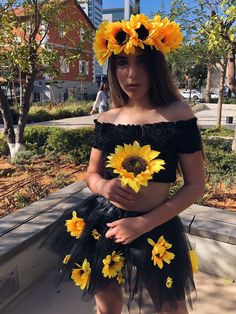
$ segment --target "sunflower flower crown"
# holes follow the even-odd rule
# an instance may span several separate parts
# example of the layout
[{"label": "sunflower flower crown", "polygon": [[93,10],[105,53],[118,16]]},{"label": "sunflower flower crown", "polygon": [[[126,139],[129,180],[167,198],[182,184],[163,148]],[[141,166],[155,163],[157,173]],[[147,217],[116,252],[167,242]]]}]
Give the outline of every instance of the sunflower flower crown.
[{"label": "sunflower flower crown", "polygon": [[122,52],[129,54],[134,54],[137,47],[144,49],[146,45],[147,45],[160,51],[165,54],[175,50],[179,48],[182,42],[183,36],[180,27],[177,23],[166,18],[161,19],[161,16],[157,15],[152,19],[150,19],[144,14],[131,15],[129,22],[125,20],[114,22],[103,21],[99,26],[96,32],[93,48],[99,64],[103,64],[112,54],[116,55]]}]

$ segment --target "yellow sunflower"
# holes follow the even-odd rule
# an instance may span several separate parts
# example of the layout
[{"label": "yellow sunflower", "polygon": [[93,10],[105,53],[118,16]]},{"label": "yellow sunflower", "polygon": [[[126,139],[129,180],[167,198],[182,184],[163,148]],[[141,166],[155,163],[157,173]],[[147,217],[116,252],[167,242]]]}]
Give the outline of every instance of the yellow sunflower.
[{"label": "yellow sunflower", "polygon": [[131,17],[129,23],[129,27],[130,31],[133,35],[132,38],[132,42],[135,47],[139,47],[144,50],[144,44],[149,44],[150,38],[151,33],[152,35],[152,25],[149,21],[149,18],[143,14],[138,14],[136,15],[131,15]]},{"label": "yellow sunflower", "polygon": [[148,238],[147,240],[149,244],[153,246],[152,255],[151,261],[152,259],[155,266],[156,264],[161,270],[163,267],[163,261],[170,265],[171,261],[172,260],[173,260],[175,256],[175,254],[166,250],[172,247],[172,244],[168,243],[162,235],[161,238],[160,236],[157,243],[155,243],[152,239]]},{"label": "yellow sunflower", "polygon": [[166,287],[169,288],[171,288],[173,284],[173,279],[171,277],[167,277],[166,283]]},{"label": "yellow sunflower", "polygon": [[95,240],[99,240],[101,236],[101,234],[95,229],[93,229],[92,232],[92,236],[93,236]]},{"label": "yellow sunflower", "polygon": [[154,159],[161,153],[153,150],[152,151],[150,145],[145,145],[142,148],[136,140],[133,144],[124,144],[124,146],[117,145],[115,149],[115,153],[108,156],[108,162],[106,167],[114,168],[113,172],[120,175],[121,183],[123,187],[128,185],[136,192],[138,192],[141,186],[148,186],[148,180],[152,179],[154,173],[158,173],[161,169],[166,169],[162,166],[166,163],[161,159]]},{"label": "yellow sunflower", "polygon": [[108,46],[109,50],[115,54],[116,55],[122,52],[123,51],[127,54],[134,54],[135,52],[135,48],[133,45],[132,39],[134,35],[130,29],[129,27],[129,23],[126,21],[122,21],[124,22],[116,22],[110,23],[107,27],[107,31],[109,35],[109,39]]},{"label": "yellow sunflower", "polygon": [[89,284],[91,271],[90,264],[87,260],[86,258],[83,262],[82,266],[76,263],[76,266],[79,268],[72,269],[72,273],[71,276],[72,280],[74,280],[75,285],[78,286],[83,290],[88,287]]},{"label": "yellow sunflower", "polygon": [[85,226],[85,223],[83,218],[78,218],[77,215],[76,211],[73,211],[72,214],[72,219],[67,219],[65,225],[67,229],[67,232],[69,232],[71,236],[76,236],[74,237],[79,238],[81,234],[82,233]]},{"label": "yellow sunflower", "polygon": [[99,26],[96,32],[95,38],[94,42],[93,47],[95,53],[99,64],[103,64],[106,60],[108,58],[109,58],[112,53],[108,48],[109,34],[107,30],[107,26],[109,25],[108,21],[104,20]]},{"label": "yellow sunflower", "polygon": [[125,281],[123,277],[121,272],[120,271],[117,275],[117,280],[119,284],[123,284]]},{"label": "yellow sunflower", "polygon": [[197,254],[195,250],[190,250],[189,253],[191,263],[192,267],[192,271],[194,272],[197,272],[199,269],[199,259]]},{"label": "yellow sunflower", "polygon": [[113,251],[111,255],[107,255],[105,259],[103,259],[103,262],[104,266],[102,270],[103,276],[111,278],[116,277],[123,267],[124,265],[124,257],[120,254],[115,251]]},{"label": "yellow sunflower", "polygon": [[156,30],[156,32],[158,36],[153,37],[156,49],[161,51],[163,54],[168,53],[175,50],[180,47],[181,43],[182,43],[183,37],[180,27],[177,23],[171,21],[167,18],[161,19],[161,17],[157,15],[152,21],[153,26]]},{"label": "yellow sunflower", "polygon": [[67,264],[69,261],[71,257],[71,255],[66,255],[64,259],[63,260],[63,264]]}]

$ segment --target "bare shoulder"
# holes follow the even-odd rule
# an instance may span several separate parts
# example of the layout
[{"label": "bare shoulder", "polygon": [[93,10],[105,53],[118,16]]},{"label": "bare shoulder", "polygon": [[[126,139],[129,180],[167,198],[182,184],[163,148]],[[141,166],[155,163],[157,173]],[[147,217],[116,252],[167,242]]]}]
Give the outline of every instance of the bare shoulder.
[{"label": "bare shoulder", "polygon": [[114,123],[116,117],[120,110],[120,108],[114,108],[112,109],[111,109],[105,112],[103,112],[98,116],[97,120],[102,123]]},{"label": "bare shoulder", "polygon": [[166,114],[168,114],[169,118],[169,120],[174,121],[186,120],[190,119],[194,117],[194,114],[191,108],[187,102],[185,101],[176,101],[169,105],[167,108]]}]

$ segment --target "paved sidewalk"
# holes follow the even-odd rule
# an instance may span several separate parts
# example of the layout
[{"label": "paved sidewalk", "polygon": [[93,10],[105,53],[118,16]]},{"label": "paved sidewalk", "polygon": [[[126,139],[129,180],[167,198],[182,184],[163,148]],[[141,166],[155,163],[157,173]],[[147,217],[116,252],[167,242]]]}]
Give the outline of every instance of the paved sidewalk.
[{"label": "paved sidewalk", "polygon": [[[27,124],[30,125],[41,125],[54,126],[68,128],[75,128],[93,126],[94,124],[93,120],[98,117],[98,113],[94,115],[92,115],[70,118],[42,122]],[[216,124],[217,104],[207,104],[209,109],[204,110],[200,111],[195,114],[198,119],[198,125],[201,127],[212,127]],[[222,125],[227,126],[231,128],[236,128],[236,105],[229,105],[225,104],[227,105],[223,105],[222,118]],[[233,117],[233,124],[226,124],[226,117],[231,116]],[[0,123],[0,130],[3,129],[3,125]]]},{"label": "paved sidewalk", "polygon": [[[74,314],[96,314],[94,301],[88,302],[81,302],[79,297],[81,293],[79,288],[78,288],[70,281],[63,283],[59,288],[55,288],[52,283],[54,276],[55,278],[56,271],[54,270],[45,274],[11,304],[6,309],[1,312],[1,314],[63,314],[67,313]],[[226,285],[223,279],[199,272],[195,275],[195,279],[198,292],[198,300],[194,306],[194,310],[189,313],[192,314],[234,314],[236,307],[236,283]],[[144,309],[143,313],[147,314],[151,314],[147,303],[147,305]],[[128,314],[125,305],[122,314]],[[133,309],[132,314],[136,314],[139,312]]]}]

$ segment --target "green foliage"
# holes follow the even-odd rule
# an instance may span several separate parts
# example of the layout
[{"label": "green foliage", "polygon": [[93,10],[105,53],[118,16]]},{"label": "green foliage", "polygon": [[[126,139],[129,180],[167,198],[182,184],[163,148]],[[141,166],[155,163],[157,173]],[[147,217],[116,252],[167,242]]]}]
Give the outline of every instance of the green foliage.
[{"label": "green foliage", "polygon": [[55,120],[65,118],[82,116],[87,115],[90,111],[92,106],[91,102],[68,101],[66,102],[55,104],[50,103],[48,104],[43,103],[37,104],[33,104],[31,108],[30,109],[28,117],[28,123],[47,121],[51,120]]},{"label": "green foliage", "polygon": [[46,151],[52,151],[59,154],[68,154],[71,159],[76,162],[84,162],[88,161],[89,156],[90,152],[92,137],[92,129],[88,128],[79,128],[81,129],[73,130],[57,129],[52,133],[49,136],[47,140]]},{"label": "green foliage", "polygon": [[232,142],[231,140],[227,140],[220,138],[213,138],[209,139],[204,137],[203,142],[205,146],[205,149],[211,151],[209,152],[214,151],[217,153],[220,151],[222,151],[226,153],[230,153],[231,152],[231,148]]},{"label": "green foliage", "polygon": [[[54,159],[61,155],[66,155],[72,161],[76,163],[83,163],[88,162],[91,147],[92,139],[93,128],[66,129],[53,127],[39,126],[28,126],[25,131],[25,145],[27,150],[24,152],[19,152],[15,158],[13,162],[22,164],[25,161],[33,160],[41,155],[45,155]],[[4,140],[2,134],[0,137],[0,155],[4,156],[8,155],[8,147]]]},{"label": "green foliage", "polygon": [[24,164],[29,163],[33,161],[38,159],[39,157],[39,156],[36,151],[25,150],[27,151],[18,152],[11,161],[12,164]]},{"label": "green foliage", "polygon": [[45,150],[46,143],[49,136],[55,129],[54,127],[34,126],[27,126],[25,130],[25,143],[27,150],[35,150],[39,152],[41,152]]},{"label": "green foliage", "polygon": [[[236,153],[231,151],[231,141],[226,140],[218,138],[210,139],[204,138],[203,141],[206,159],[205,163],[206,179],[206,185],[204,194],[202,198],[197,201],[198,204],[204,205],[208,205],[208,200],[215,194],[222,194],[222,183],[224,186],[225,190],[230,192],[232,188],[235,188],[236,184],[236,180],[235,176],[236,170]],[[171,196],[175,194],[180,188],[183,184],[183,178],[178,178],[176,182],[171,186],[170,193]]]},{"label": "green foliage", "polygon": [[71,182],[68,178],[68,176],[64,174],[60,174],[60,172],[53,180],[51,184],[49,185],[53,188],[62,188],[70,184]]},{"label": "green foliage", "polygon": [[206,149],[207,164],[209,172],[216,173],[217,173],[222,176],[223,176],[227,173],[231,173],[233,176],[236,172],[236,154],[234,153],[226,153],[225,151],[221,150],[217,150],[213,151],[212,149]]},{"label": "green foliage", "polygon": [[204,129],[201,130],[201,134],[207,136],[226,136],[224,137],[231,136],[231,138],[234,134],[234,131],[225,127],[216,127],[212,128]]},{"label": "green foliage", "polygon": [[5,140],[2,133],[0,133],[0,156],[8,156],[10,152],[6,141]]}]

